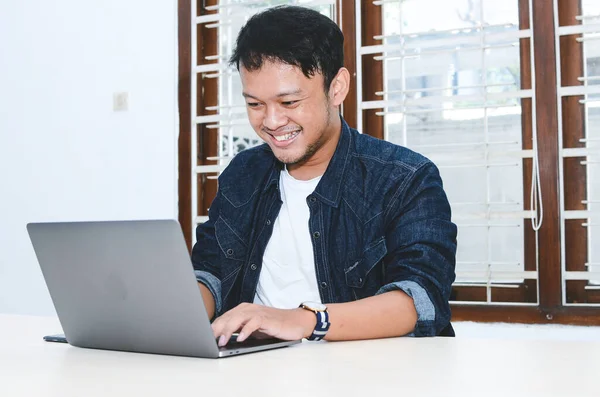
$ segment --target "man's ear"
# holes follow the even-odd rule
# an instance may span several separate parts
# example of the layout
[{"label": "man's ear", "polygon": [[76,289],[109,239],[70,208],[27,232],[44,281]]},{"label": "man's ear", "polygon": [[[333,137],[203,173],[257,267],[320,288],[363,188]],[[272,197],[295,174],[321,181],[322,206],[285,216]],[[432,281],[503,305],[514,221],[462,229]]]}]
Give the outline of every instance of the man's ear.
[{"label": "man's ear", "polygon": [[342,67],[338,72],[332,81],[330,86],[329,95],[330,103],[335,106],[340,106],[345,99],[349,91],[350,85],[350,73],[346,68]]}]

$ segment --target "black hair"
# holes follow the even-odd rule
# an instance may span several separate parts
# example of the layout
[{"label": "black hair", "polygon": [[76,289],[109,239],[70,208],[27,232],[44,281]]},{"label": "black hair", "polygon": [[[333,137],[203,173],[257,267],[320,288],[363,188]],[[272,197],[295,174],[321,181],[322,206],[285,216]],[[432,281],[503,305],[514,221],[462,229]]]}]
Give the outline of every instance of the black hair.
[{"label": "black hair", "polygon": [[246,69],[252,71],[259,70],[265,61],[277,61],[300,68],[306,77],[312,77],[319,71],[324,77],[325,90],[327,93],[333,79],[343,65],[343,45],[344,37],[338,26],[329,18],[312,9],[296,6],[277,6],[256,14],[250,18],[240,31],[237,38],[236,47],[230,59],[230,64],[236,66],[239,71],[241,64]]}]

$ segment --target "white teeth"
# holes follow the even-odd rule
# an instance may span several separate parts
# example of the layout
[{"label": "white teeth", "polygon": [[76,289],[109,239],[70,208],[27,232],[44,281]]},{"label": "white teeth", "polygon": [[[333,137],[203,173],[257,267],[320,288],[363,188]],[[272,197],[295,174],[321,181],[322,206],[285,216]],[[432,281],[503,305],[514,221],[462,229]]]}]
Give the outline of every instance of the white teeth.
[{"label": "white teeth", "polygon": [[289,140],[295,137],[299,134],[299,131],[295,131],[297,132],[290,133],[280,136],[274,136],[275,139],[280,142]]}]

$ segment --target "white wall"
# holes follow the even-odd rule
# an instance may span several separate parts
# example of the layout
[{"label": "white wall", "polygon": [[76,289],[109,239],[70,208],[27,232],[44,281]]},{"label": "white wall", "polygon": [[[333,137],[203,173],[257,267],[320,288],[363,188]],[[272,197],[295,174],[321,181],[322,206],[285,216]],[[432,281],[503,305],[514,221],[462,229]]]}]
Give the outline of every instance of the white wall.
[{"label": "white wall", "polygon": [[[177,131],[177,1],[113,0],[2,0],[0,17],[0,313],[54,314],[53,308],[25,228],[28,221],[51,221],[175,218],[177,201],[176,147]],[[129,112],[113,112],[113,92],[129,92]]]}]

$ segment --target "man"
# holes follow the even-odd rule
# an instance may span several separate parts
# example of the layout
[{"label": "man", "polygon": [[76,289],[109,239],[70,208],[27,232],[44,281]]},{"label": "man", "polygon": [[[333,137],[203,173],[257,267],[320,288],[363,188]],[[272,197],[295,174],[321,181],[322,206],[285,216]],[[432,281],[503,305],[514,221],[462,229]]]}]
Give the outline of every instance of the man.
[{"label": "man", "polygon": [[340,116],[340,107],[348,92],[351,77],[343,64],[343,36],[336,24],[316,11],[299,7],[286,6],[269,9],[252,17],[240,31],[231,61],[239,70],[250,124],[265,144],[239,153],[219,177],[218,191],[209,211],[209,220],[197,227],[197,242],[192,251],[193,264],[208,314],[214,319],[213,330],[221,345],[226,344],[233,332],[239,332],[238,342],[254,334],[264,334],[282,339],[341,340],[378,338],[408,335],[419,336],[454,335],[450,322],[449,296],[454,277],[457,227],[451,222],[450,209],[437,168],[427,159],[405,148],[361,134],[350,128]]}]

